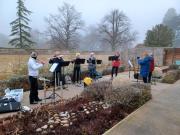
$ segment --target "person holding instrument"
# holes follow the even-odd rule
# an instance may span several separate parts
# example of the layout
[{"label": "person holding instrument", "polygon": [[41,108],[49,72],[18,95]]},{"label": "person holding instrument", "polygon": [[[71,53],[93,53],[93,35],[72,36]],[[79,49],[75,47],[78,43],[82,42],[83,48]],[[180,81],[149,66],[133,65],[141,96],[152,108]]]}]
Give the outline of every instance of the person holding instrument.
[{"label": "person holding instrument", "polygon": [[45,62],[42,61],[37,59],[38,53],[36,52],[32,52],[29,59],[28,64],[28,73],[30,85],[30,94],[29,96],[30,104],[37,104],[39,100],[40,102],[41,100],[38,96],[38,80],[37,80],[39,73],[39,69],[42,68],[45,63]]},{"label": "person holding instrument", "polygon": [[120,53],[119,52],[115,52],[114,58],[116,59],[112,61],[112,68],[111,75],[111,79],[113,79],[113,76],[115,72],[115,76],[117,76],[119,67],[120,65],[120,60],[119,56],[120,58]]},{"label": "person holding instrument", "polygon": [[145,52],[147,51],[143,52],[143,58],[142,59],[139,57],[137,57],[138,61],[138,63],[140,66],[140,75],[142,76],[143,80],[144,83],[148,83],[148,79],[147,81],[150,70],[150,62],[152,59],[153,58],[149,57],[147,52]]},{"label": "person holding instrument", "polygon": [[[58,66],[56,68],[54,73],[53,74],[53,80],[54,78],[53,83],[55,83],[55,78],[56,80],[56,85],[59,86],[61,81],[62,81],[62,86],[64,90],[65,88],[64,84],[65,86],[65,80],[63,76],[62,75],[62,69],[60,63],[61,62],[65,61],[63,60],[63,56],[62,54],[61,56],[59,51],[57,51],[53,54],[55,55],[51,58],[50,57],[49,64],[59,63],[58,64]],[[55,71],[56,73],[56,78],[55,75]]]},{"label": "person holding instrument", "polygon": [[72,82],[73,80],[73,83],[77,82],[78,84],[80,80],[80,69],[81,71],[80,63],[76,62],[79,60],[80,60],[80,53],[76,53],[76,59],[71,62],[74,63],[73,77]]},{"label": "person holding instrument", "polygon": [[93,52],[92,53],[91,51],[90,56],[88,60],[88,64],[89,76],[94,79],[95,79],[96,75],[96,59]]}]

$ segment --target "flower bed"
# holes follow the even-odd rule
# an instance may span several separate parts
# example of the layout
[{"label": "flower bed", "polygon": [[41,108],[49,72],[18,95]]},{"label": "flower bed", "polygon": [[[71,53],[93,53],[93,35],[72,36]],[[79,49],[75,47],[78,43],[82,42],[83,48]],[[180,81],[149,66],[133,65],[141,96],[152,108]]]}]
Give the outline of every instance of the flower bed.
[{"label": "flower bed", "polygon": [[[110,81],[106,82],[107,81],[103,82],[96,83],[90,87],[80,96],[69,100],[63,101],[59,101],[54,104],[49,104],[37,107],[31,112],[27,112],[23,113],[21,112],[16,115],[2,119],[0,121],[0,134],[3,135],[5,134],[8,135],[18,134],[23,135],[40,135],[44,134],[53,135],[98,135],[102,134],[132,112],[139,107],[139,105],[133,106],[128,104],[133,102],[131,101],[140,101],[135,99],[139,99],[144,96],[146,97],[149,92],[149,87],[147,87],[143,84],[140,86],[133,85],[133,87],[147,91],[144,89],[148,89],[146,94],[141,93],[141,95],[137,96],[138,91],[134,92],[137,94],[130,92],[131,96],[130,100],[125,93],[126,98],[124,99],[114,96],[114,91]],[[149,99],[149,98],[142,102],[144,103]],[[119,101],[123,99],[123,102]],[[127,99],[125,103],[125,99]],[[141,101],[140,105],[142,105]]]}]

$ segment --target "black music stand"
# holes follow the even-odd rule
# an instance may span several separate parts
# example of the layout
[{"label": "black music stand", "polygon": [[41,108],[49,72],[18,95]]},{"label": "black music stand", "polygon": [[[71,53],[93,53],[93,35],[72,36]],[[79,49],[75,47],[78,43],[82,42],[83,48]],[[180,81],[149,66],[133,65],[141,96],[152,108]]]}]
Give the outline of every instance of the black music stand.
[{"label": "black music stand", "polygon": [[109,56],[108,59],[110,61],[118,60],[119,56]]},{"label": "black music stand", "polygon": [[[54,100],[54,104],[55,102],[56,97],[58,97],[62,99],[64,98],[62,97],[58,94],[55,92],[57,88],[56,84],[57,86],[57,84],[56,80],[57,82],[56,77],[57,72],[56,74],[56,69],[59,64],[60,63],[54,63],[51,67],[49,71],[55,74],[54,77],[55,81],[54,85],[53,92],[47,99],[53,99]],[[59,81],[59,76],[58,79]]]},{"label": "black music stand", "polygon": [[96,60],[96,64],[102,64],[102,60]]}]

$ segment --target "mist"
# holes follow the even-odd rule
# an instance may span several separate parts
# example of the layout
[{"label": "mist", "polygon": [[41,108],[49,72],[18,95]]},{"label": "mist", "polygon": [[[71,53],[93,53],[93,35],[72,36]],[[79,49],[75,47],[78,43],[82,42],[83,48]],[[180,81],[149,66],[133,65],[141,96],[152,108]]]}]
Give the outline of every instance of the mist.
[{"label": "mist", "polygon": [[[49,16],[49,14],[57,14],[57,8],[61,6],[65,2],[69,3],[75,6],[76,10],[82,13],[82,18],[85,22],[86,26],[87,27],[91,25],[95,25],[99,23],[104,15],[111,11],[111,10],[116,8],[124,12],[128,16],[131,21],[131,25],[132,29],[137,31],[138,33],[137,43],[142,43],[145,37],[146,31],[151,28],[155,25],[161,23],[165,13],[170,8],[175,8],[179,14],[180,8],[179,10],[180,0],[153,0],[149,1],[143,0],[133,0],[135,1],[129,0],[93,0],[68,0],[64,1],[58,0],[26,0],[25,3],[26,7],[33,12],[30,17],[31,20],[30,25],[33,29],[37,30],[43,33],[46,30],[47,26],[44,20],[44,18]],[[0,33],[7,36],[10,34],[11,28],[9,24],[12,21],[16,18],[16,5],[17,7],[16,0],[0,0]]]}]

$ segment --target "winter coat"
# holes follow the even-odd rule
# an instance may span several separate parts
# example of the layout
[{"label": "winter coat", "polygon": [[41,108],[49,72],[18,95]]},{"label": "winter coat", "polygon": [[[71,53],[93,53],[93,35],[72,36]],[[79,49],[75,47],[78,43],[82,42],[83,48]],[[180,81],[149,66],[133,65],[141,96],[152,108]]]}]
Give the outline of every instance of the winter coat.
[{"label": "winter coat", "polygon": [[90,57],[88,60],[88,69],[96,69],[96,62],[95,63],[91,62],[94,60],[96,61],[96,59],[95,57]]},{"label": "winter coat", "polygon": [[56,58],[53,58],[49,60],[49,64],[59,63],[58,64],[58,65],[55,70],[55,72],[61,72],[61,67],[60,63],[64,61],[62,58],[54,57]]},{"label": "winter coat", "polygon": [[141,67],[140,68],[140,75],[143,77],[147,77],[149,75],[150,69],[150,61],[153,59],[151,57],[147,56],[143,59],[139,59],[138,62],[138,63]]},{"label": "winter coat", "polygon": [[120,60],[115,60],[113,61],[112,62],[112,66],[115,67],[119,67],[120,65]]},{"label": "winter coat", "polygon": [[153,72],[154,70],[154,59],[153,56],[150,62],[150,72]]}]

